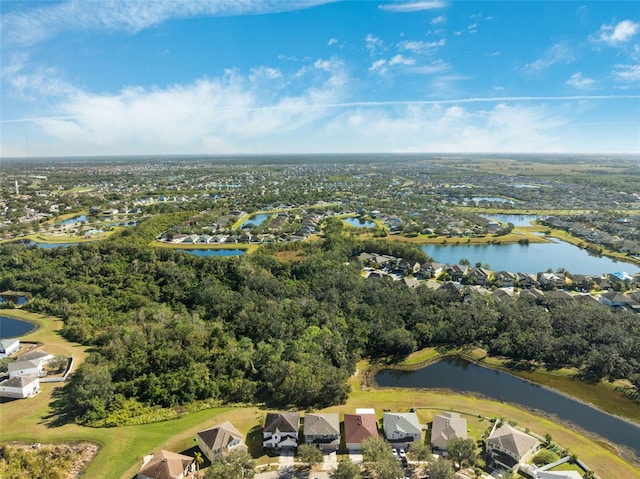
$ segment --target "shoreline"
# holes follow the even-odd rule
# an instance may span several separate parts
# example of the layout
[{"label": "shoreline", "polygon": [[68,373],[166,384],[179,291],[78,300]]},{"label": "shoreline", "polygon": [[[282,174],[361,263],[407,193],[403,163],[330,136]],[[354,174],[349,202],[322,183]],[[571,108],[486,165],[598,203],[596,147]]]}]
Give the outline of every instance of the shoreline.
[{"label": "shoreline", "polygon": [[368,365],[361,374],[361,386],[363,390],[403,390],[407,389],[423,391],[439,391],[454,394],[462,394],[481,399],[495,401],[511,405],[522,409],[535,415],[559,422],[566,427],[578,433],[604,445],[635,466],[640,468],[640,456],[627,447],[613,442],[576,424],[565,420],[551,413],[515,402],[499,400],[474,391],[460,391],[449,388],[409,387],[385,387],[378,385],[374,375],[383,370],[417,371],[448,358],[458,358],[463,359],[483,368],[504,373],[535,386],[540,387],[594,409],[613,418],[619,419],[640,430],[640,424],[628,417],[620,416],[604,410],[594,404],[542,383],[535,382],[528,378],[522,377],[506,367],[494,367],[486,364],[469,354],[462,352],[439,354],[438,355],[417,363],[409,365],[404,365],[396,363]]}]

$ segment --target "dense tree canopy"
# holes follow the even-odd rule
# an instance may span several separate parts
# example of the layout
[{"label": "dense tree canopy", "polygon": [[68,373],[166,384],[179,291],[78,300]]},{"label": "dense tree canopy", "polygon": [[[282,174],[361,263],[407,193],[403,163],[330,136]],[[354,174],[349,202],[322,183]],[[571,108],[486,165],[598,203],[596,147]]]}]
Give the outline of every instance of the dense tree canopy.
[{"label": "dense tree canopy", "polygon": [[61,317],[64,321],[63,334],[71,340],[94,346],[93,352],[64,389],[65,411],[89,423],[106,419],[124,404],[171,407],[209,398],[230,402],[267,402],[273,406],[322,407],[344,401],[348,393],[347,381],[360,357],[376,358],[405,355],[419,348],[436,345],[480,346],[518,361],[541,361],[551,367],[576,366],[588,380],[628,378],[637,384],[640,372],[640,323],[631,313],[613,312],[604,307],[573,302],[538,304],[517,298],[498,302],[489,296],[419,288],[412,290],[400,282],[362,278],[359,261],[352,259],[362,252],[379,251],[423,261],[424,255],[418,248],[397,242],[363,242],[343,235],[338,224],[323,242],[298,244],[300,259],[284,262],[274,255],[276,246],[239,258],[200,257],[146,245],[149,239],[180,218],[158,216],[124,235],[102,242],[50,250],[14,245],[0,245],[0,290],[24,291],[33,298],[24,308]]}]

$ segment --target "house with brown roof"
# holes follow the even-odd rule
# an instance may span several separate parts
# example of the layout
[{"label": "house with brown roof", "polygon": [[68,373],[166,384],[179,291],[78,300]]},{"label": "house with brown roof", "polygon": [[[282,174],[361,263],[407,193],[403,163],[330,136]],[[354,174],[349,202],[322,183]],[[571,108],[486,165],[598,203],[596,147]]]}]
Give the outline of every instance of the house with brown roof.
[{"label": "house with brown roof", "polygon": [[431,444],[433,448],[443,451],[447,451],[447,443],[450,439],[454,439],[458,438],[467,439],[467,422],[465,418],[461,418],[458,413],[450,412],[446,412],[435,416],[434,416],[431,429]]},{"label": "house with brown roof", "polygon": [[296,448],[298,443],[298,437],[300,426],[300,414],[297,412],[280,412],[278,413],[268,413],[266,417],[263,429],[263,447],[276,450],[292,450]]},{"label": "house with brown roof", "polygon": [[336,451],[339,447],[341,437],[340,432],[340,426],[339,415],[336,413],[314,414],[310,413],[305,415],[304,422],[304,433],[305,443],[314,445],[324,452],[329,452]]},{"label": "house with brown roof", "polygon": [[244,442],[242,434],[228,421],[211,428],[197,433],[197,440],[198,446],[206,457],[212,462],[217,457],[225,455],[234,450],[238,450],[247,451],[248,449]]},{"label": "house with brown roof", "polygon": [[495,464],[508,470],[515,470],[519,464],[523,463],[530,459],[539,449],[541,444],[537,439],[507,424],[503,424],[492,432],[486,440],[486,450]]},{"label": "house with brown roof", "polygon": [[378,435],[377,422],[374,410],[356,410],[356,414],[344,414],[344,427],[345,441],[347,449],[350,453],[357,453],[362,451],[362,443],[364,440]]},{"label": "house with brown roof", "polygon": [[142,467],[136,477],[139,479],[182,479],[188,476],[193,470],[194,459],[191,457],[165,450],[161,450],[157,455],[153,455],[145,456]]}]

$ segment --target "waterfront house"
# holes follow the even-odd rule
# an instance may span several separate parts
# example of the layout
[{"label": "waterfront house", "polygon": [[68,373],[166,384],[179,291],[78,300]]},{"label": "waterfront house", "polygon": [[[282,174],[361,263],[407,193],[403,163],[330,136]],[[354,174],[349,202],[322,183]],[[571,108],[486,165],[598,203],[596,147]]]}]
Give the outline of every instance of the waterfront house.
[{"label": "waterfront house", "polygon": [[447,442],[451,439],[461,438],[466,440],[467,436],[467,422],[465,418],[461,418],[458,413],[451,412],[447,412],[434,416],[431,429],[431,442],[432,448],[443,451],[447,451]]},{"label": "waterfront house", "polygon": [[304,433],[305,443],[313,445],[325,452],[331,452],[336,451],[339,447],[341,437],[340,432],[340,426],[339,415],[336,413],[314,414],[310,413],[305,415],[304,422]]},{"label": "waterfront house", "polygon": [[420,442],[422,434],[422,430],[417,416],[415,412],[402,413],[386,412],[383,415],[383,428],[386,439],[395,447],[400,448],[407,448],[413,442]]},{"label": "waterfront house", "polygon": [[205,456],[212,462],[217,456],[225,455],[234,450],[240,450],[247,451],[247,447],[244,443],[242,434],[228,421],[211,428],[197,433],[197,440],[198,446]]},{"label": "waterfront house", "polygon": [[516,278],[514,274],[506,271],[499,271],[494,273],[494,280],[495,284],[499,287],[514,287]]},{"label": "waterfront house", "polygon": [[428,262],[421,265],[419,272],[420,277],[428,279],[436,277],[442,273],[443,269],[443,264],[436,262]]},{"label": "waterfront house", "polygon": [[38,361],[21,360],[17,360],[17,361],[9,363],[7,367],[8,367],[9,377],[12,378],[20,376],[44,376],[44,372],[42,364]]},{"label": "waterfront house", "polygon": [[300,414],[297,412],[281,412],[277,413],[268,413],[266,417],[263,429],[263,447],[277,451],[284,450],[292,450],[296,448],[298,443],[298,437],[300,425]]},{"label": "waterfront house", "polygon": [[524,463],[532,457],[539,449],[541,444],[537,439],[507,424],[503,424],[492,432],[486,440],[486,451],[496,465],[512,471],[516,469],[518,465]]},{"label": "waterfront house", "polygon": [[20,344],[19,340],[15,339],[4,339],[0,341],[0,359],[10,356],[19,350]]}]

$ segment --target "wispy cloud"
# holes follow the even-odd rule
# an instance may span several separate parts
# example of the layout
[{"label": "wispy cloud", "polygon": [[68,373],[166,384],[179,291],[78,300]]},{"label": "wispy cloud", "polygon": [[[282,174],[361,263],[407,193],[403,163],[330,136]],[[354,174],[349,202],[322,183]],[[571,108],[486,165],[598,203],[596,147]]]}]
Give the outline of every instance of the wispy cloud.
[{"label": "wispy cloud", "polygon": [[174,18],[188,18],[202,16],[228,16],[254,14],[263,14],[296,10],[329,2],[333,0],[242,0],[230,1],[208,0],[176,0],[147,2],[122,0],[88,1],[71,0],[55,4],[34,2],[24,9],[15,9],[0,18],[0,29],[3,33],[3,44],[10,45],[28,46],[44,41],[62,31],[83,30],[136,33]]},{"label": "wispy cloud", "polygon": [[407,13],[419,11],[437,9],[446,7],[448,3],[443,1],[432,0],[434,1],[426,1],[404,2],[380,5],[379,8],[385,11],[392,12]]},{"label": "wispy cloud", "polygon": [[441,15],[433,18],[430,22],[431,25],[441,24],[446,22],[446,17],[442,15]]},{"label": "wispy cloud", "polygon": [[367,34],[364,39],[365,43],[365,47],[369,52],[372,55],[376,54],[379,50],[383,49],[384,45],[383,41],[378,37],[372,34]]},{"label": "wispy cloud", "polygon": [[596,38],[601,41],[610,45],[616,45],[628,42],[640,31],[640,23],[627,19],[615,24],[602,25]]},{"label": "wispy cloud", "polygon": [[640,81],[640,65],[616,65],[614,70],[613,75],[615,79],[621,82],[627,82],[631,83]]},{"label": "wispy cloud", "polygon": [[524,71],[530,74],[536,74],[558,63],[567,64],[572,62],[575,60],[575,56],[571,48],[566,43],[559,43],[552,46],[552,47],[545,51],[541,58],[525,66]]},{"label": "wispy cloud", "polygon": [[446,42],[444,38],[437,41],[428,42],[424,41],[403,41],[398,44],[398,48],[418,53],[432,52],[436,50],[441,47],[445,46]]},{"label": "wispy cloud", "polygon": [[595,79],[589,78],[583,76],[581,72],[573,73],[570,78],[566,82],[567,85],[577,89],[586,90],[593,88],[597,83]]}]

